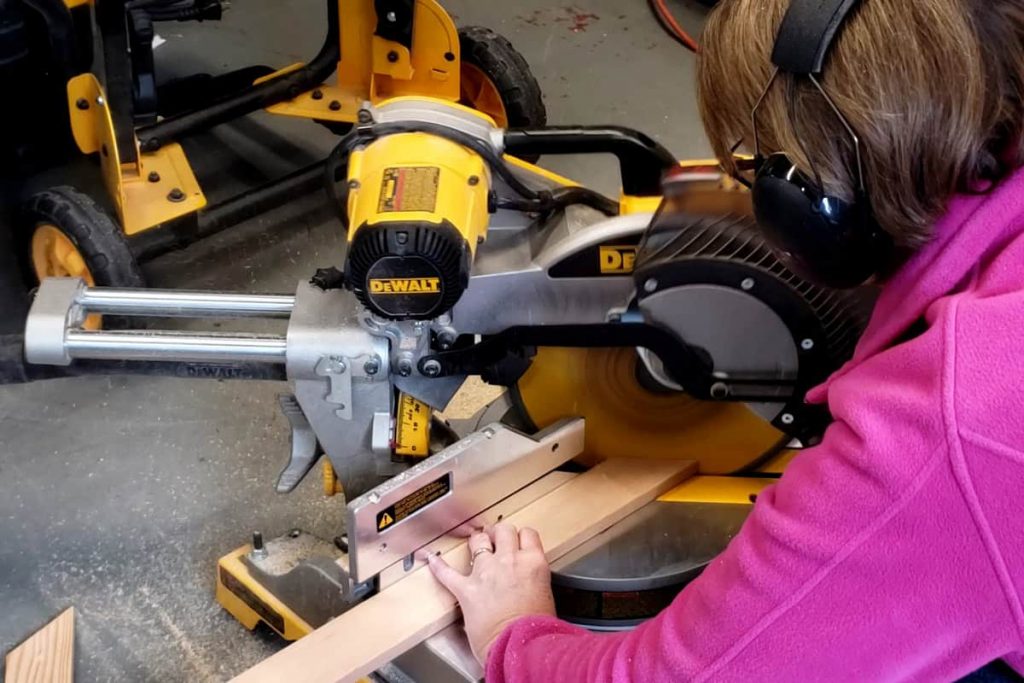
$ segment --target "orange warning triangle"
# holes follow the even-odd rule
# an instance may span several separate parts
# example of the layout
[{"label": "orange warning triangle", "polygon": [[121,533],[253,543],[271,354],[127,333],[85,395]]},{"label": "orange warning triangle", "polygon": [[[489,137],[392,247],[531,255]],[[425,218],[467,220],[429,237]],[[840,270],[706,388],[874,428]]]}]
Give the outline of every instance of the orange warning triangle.
[{"label": "orange warning triangle", "polygon": [[378,529],[381,530],[391,525],[394,521],[390,514],[385,512],[381,517],[379,523]]}]

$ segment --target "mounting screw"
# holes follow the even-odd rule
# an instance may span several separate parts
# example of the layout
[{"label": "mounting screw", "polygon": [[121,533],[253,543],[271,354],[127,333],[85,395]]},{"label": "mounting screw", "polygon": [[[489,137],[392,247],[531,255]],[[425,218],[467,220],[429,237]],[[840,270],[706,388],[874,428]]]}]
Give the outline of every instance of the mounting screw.
[{"label": "mounting screw", "polygon": [[153,171],[149,173],[147,178],[150,183],[156,183],[160,181],[160,177],[159,172]]},{"label": "mounting screw", "polygon": [[729,395],[729,387],[724,383],[719,382],[714,384],[710,388],[710,394],[712,398],[719,400],[726,399]]},{"label": "mounting screw", "polygon": [[360,188],[360,182],[354,179],[349,181],[348,185],[349,189],[354,190],[356,190]]},{"label": "mounting screw", "polygon": [[413,366],[412,361],[406,358],[402,359],[398,362],[398,370],[399,374],[403,377],[407,377],[411,375],[413,370]]},{"label": "mounting screw", "polygon": [[167,196],[168,200],[175,203],[184,201],[186,197],[185,193],[179,188],[173,188]]},{"label": "mounting screw", "polygon": [[365,124],[372,123],[373,119],[372,113],[366,109],[361,109],[358,113],[358,119],[359,123]]},{"label": "mounting screw", "polygon": [[456,338],[455,333],[449,330],[441,332],[438,336],[438,341],[442,348],[447,349],[454,345]]},{"label": "mounting screw", "polygon": [[815,344],[813,340],[808,338],[801,341],[801,348],[806,351],[810,351],[814,348]]},{"label": "mounting screw", "polygon": [[468,184],[471,186],[476,186],[480,183],[480,179],[477,175],[473,175],[468,178]]},{"label": "mounting screw", "polygon": [[252,534],[252,550],[250,554],[251,557],[261,559],[268,556],[268,552],[264,544],[263,536],[261,532],[257,531]]},{"label": "mounting screw", "polygon": [[315,89],[311,94],[312,100],[321,100],[324,96],[323,92],[319,89]]},{"label": "mounting screw", "polygon": [[395,12],[394,11],[390,11],[386,13],[386,18],[388,22],[393,23],[397,22],[397,16]]},{"label": "mounting screw", "polygon": [[786,425],[791,425],[794,423],[795,419],[793,415],[788,413],[784,413],[780,418],[782,423]]},{"label": "mounting screw", "polygon": [[329,103],[328,108],[332,111],[339,111],[342,107],[341,102],[337,100],[333,100]]},{"label": "mounting screw", "polygon": [[387,55],[388,62],[395,63],[399,60],[399,55],[397,51],[390,51]]},{"label": "mounting screw", "polygon": [[442,370],[441,363],[434,359],[432,359],[425,362],[422,370],[424,375],[428,377],[436,377],[440,375]]},{"label": "mounting screw", "polygon": [[444,56],[444,59],[449,62],[451,62],[455,61],[456,57],[454,53],[450,52],[446,52]]},{"label": "mounting screw", "polygon": [[741,288],[745,291],[749,291],[753,289],[755,285],[755,282],[753,278],[745,278],[741,283]]},{"label": "mounting screw", "polygon": [[375,375],[379,372],[380,368],[380,362],[375,358],[367,361],[364,365],[364,372],[369,376]]},{"label": "mounting screw", "polygon": [[652,278],[647,280],[644,284],[644,290],[648,293],[652,293],[657,290],[659,285],[658,281]]},{"label": "mounting screw", "polygon": [[76,102],[76,107],[80,110],[88,110],[90,107],[88,100],[84,98],[79,98]]},{"label": "mounting screw", "polygon": [[105,106],[105,99],[101,96],[96,97],[96,102],[98,106]]}]

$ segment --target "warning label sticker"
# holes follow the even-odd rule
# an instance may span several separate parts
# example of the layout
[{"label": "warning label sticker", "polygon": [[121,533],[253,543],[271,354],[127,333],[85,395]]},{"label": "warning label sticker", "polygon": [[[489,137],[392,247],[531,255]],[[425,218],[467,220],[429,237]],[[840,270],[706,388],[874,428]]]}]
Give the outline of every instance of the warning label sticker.
[{"label": "warning label sticker", "polygon": [[426,485],[392,505],[377,514],[377,526],[378,532],[383,532],[415,514],[426,507],[444,497],[451,492],[451,473],[447,473],[440,478]]},{"label": "warning label sticker", "polygon": [[384,172],[378,208],[378,212],[435,212],[440,173],[440,167],[388,167]]}]

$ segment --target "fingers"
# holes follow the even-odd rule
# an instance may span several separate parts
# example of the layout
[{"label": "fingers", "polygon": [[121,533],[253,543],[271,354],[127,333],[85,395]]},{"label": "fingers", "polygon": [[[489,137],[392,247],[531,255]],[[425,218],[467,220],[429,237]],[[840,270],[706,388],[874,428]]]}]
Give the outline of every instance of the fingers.
[{"label": "fingers", "polygon": [[432,572],[437,580],[458,599],[461,599],[462,589],[467,578],[457,570],[453,568],[442,558],[432,553],[428,557],[428,564]]},{"label": "fingers", "polygon": [[491,533],[494,543],[495,554],[500,554],[513,553],[520,549],[519,536],[515,526],[507,523],[500,523],[495,525]]},{"label": "fingers", "polygon": [[469,538],[468,545],[471,556],[478,556],[482,554],[484,550],[492,551],[494,549],[490,536],[485,532],[475,532]]},{"label": "fingers", "polygon": [[524,528],[519,531],[519,542],[522,550],[535,551],[543,554],[544,550],[540,536],[536,530],[529,528]]}]

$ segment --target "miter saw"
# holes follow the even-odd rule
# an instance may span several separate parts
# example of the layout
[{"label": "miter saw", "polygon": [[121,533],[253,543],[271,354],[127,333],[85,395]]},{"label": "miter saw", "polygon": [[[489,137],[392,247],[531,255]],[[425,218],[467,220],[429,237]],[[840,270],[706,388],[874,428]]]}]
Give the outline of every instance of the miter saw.
[{"label": "miter saw", "polygon": [[[220,560],[217,599],[250,629],[260,621],[286,638],[295,639],[417,567],[416,552],[480,513],[528,503],[514,494],[554,469],[623,456],[689,458],[699,462],[702,475],[583,547],[555,568],[560,607],[566,615],[594,627],[617,627],[650,616],[727,543],[755,496],[784,461],[781,446],[818,439],[828,417],[803,401],[804,393],[848,358],[866,317],[861,296],[820,289],[788,272],[762,242],[750,217],[749,197],[712,168],[683,164],[644,134],[623,127],[500,130],[488,116],[448,101],[400,96],[362,109],[358,124],[330,156],[327,182],[348,233],[348,252],[288,296],[93,288],[76,278],[43,281],[26,326],[26,354],[29,362],[122,371],[137,363],[198,377],[280,377],[293,385],[280,404],[292,427],[291,455],[276,485],[281,493],[292,491],[324,455],[328,491],[344,490],[347,518],[336,539],[320,540],[298,530],[268,542],[260,538]],[[519,159],[540,154],[610,154],[619,160],[624,192],[617,201]],[[502,408],[460,434],[436,418],[470,375],[508,388]],[[286,334],[262,334],[124,327],[137,318],[286,318]],[[117,329],[85,329],[86,318],[98,314],[118,321]],[[634,596],[628,607],[608,595]]]}]

